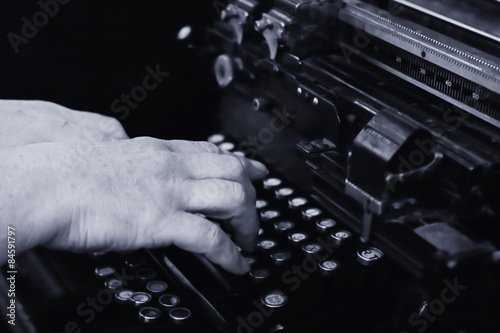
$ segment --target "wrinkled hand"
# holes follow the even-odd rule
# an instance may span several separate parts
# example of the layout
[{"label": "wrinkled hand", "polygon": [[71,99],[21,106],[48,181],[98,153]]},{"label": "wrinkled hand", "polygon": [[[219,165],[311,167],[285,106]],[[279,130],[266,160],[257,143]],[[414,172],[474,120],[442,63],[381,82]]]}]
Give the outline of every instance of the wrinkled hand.
[{"label": "wrinkled hand", "polygon": [[15,147],[36,143],[62,141],[67,142],[90,141],[103,141],[123,139],[128,138],[120,123],[116,119],[89,112],[71,110],[54,103],[42,101],[8,100],[0,100],[0,149]]},{"label": "wrinkled hand", "polygon": [[[17,172],[23,180],[34,185],[29,190],[45,194],[43,198],[35,197],[25,200],[36,207],[43,206],[41,210],[35,211],[29,206],[31,211],[22,215],[24,221],[33,221],[31,230],[42,231],[41,244],[54,248],[87,251],[127,250],[175,245],[186,250],[204,254],[207,258],[234,273],[245,273],[248,269],[248,264],[228,236],[219,226],[196,213],[200,213],[208,217],[226,220],[234,235],[235,242],[244,250],[253,250],[259,226],[255,206],[255,191],[250,181],[266,176],[267,170],[261,163],[223,152],[215,146],[206,142],[166,141],[149,138],[139,138],[130,140],[74,144],[70,143],[46,143],[10,150],[9,164],[15,172],[11,178],[17,179]],[[30,230],[18,230],[18,235]],[[48,218],[37,221],[36,216]]]}]

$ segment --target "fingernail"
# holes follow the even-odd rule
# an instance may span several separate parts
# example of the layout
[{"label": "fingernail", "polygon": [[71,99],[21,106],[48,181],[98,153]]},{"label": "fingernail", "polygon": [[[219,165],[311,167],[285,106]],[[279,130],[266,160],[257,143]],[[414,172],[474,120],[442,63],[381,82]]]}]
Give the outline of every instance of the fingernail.
[{"label": "fingernail", "polygon": [[250,159],[251,164],[258,170],[266,173],[266,175],[269,174],[269,171],[266,166],[262,163],[258,161]]}]

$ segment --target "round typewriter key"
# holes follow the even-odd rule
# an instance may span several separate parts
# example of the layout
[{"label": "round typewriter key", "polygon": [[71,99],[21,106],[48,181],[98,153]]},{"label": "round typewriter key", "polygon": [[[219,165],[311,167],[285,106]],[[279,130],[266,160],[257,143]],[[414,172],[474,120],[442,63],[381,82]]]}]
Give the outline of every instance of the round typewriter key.
[{"label": "round typewriter key", "polygon": [[158,301],[163,307],[170,308],[177,306],[180,302],[180,298],[178,296],[171,294],[163,294],[165,295],[161,295]]},{"label": "round typewriter key", "polygon": [[257,199],[256,202],[256,209],[261,209],[268,206],[268,201],[261,199]]},{"label": "round typewriter key", "polygon": [[180,324],[188,320],[191,315],[191,311],[189,309],[182,307],[178,307],[171,309],[169,312],[169,316],[174,323]]},{"label": "round typewriter key", "polygon": [[266,281],[267,281],[271,274],[270,270],[269,270],[266,268],[254,268],[249,271],[249,275],[251,279],[252,280],[257,283],[262,283]]},{"label": "round typewriter key", "polygon": [[126,289],[120,291],[115,294],[115,298],[118,304],[129,304],[130,302],[130,297],[134,292],[134,291]]},{"label": "round typewriter key", "polygon": [[279,233],[286,233],[295,227],[295,223],[291,221],[277,221],[279,222],[275,222],[274,227],[275,231]]},{"label": "round typewriter key", "polygon": [[110,266],[104,266],[102,267],[97,267],[95,270],[95,276],[101,279],[109,278],[110,277],[116,273],[116,269]]},{"label": "round typewriter key", "polygon": [[367,248],[359,249],[357,252],[357,261],[361,264],[367,266],[371,266],[375,264],[381,260],[383,256],[383,252],[380,250],[374,247],[369,247]]},{"label": "round typewriter key", "polygon": [[114,278],[110,279],[105,282],[105,287],[112,292],[115,293],[122,289],[123,289],[123,283],[121,280]]},{"label": "round typewriter key", "polygon": [[277,188],[278,187],[282,184],[282,180],[278,178],[272,177],[271,177],[263,180],[263,185],[264,189],[268,190]]},{"label": "round typewriter key", "polygon": [[345,230],[339,230],[341,231],[332,232],[330,235],[329,239],[333,246],[338,247],[339,247],[347,242],[352,236],[350,232]]},{"label": "round typewriter key", "polygon": [[136,276],[140,281],[144,282],[148,280],[150,280],[156,277],[157,273],[155,270],[147,268],[142,268],[136,272]]},{"label": "round typewriter key", "polygon": [[271,308],[279,308],[283,306],[287,303],[288,299],[288,298],[284,293],[279,290],[275,290],[270,292],[263,295],[262,295],[261,299],[261,303]]},{"label": "round typewriter key", "polygon": [[316,221],[316,230],[322,233],[326,233],[336,226],[337,223],[333,220],[328,218],[323,218],[325,219],[320,219]]},{"label": "round typewriter key", "polygon": [[90,256],[94,259],[100,259],[104,257],[109,253],[107,252],[94,252],[90,253]]},{"label": "round typewriter key", "polygon": [[235,148],[235,144],[230,142],[223,142],[218,145],[219,148],[225,151],[231,151]]},{"label": "round typewriter key", "polygon": [[237,156],[244,157],[246,157],[245,153],[241,151],[234,151],[233,154]]},{"label": "round typewriter key", "polygon": [[321,215],[322,211],[318,208],[312,207],[308,208],[304,208],[302,211],[302,219],[306,221],[310,221],[320,215]]},{"label": "round typewriter key", "polygon": [[168,286],[167,283],[166,283],[162,281],[152,281],[147,284],[146,288],[149,292],[154,293],[160,293],[166,290]]},{"label": "round typewriter key", "polygon": [[295,233],[290,233],[288,237],[289,241],[290,241],[295,244],[297,244],[303,242],[308,239],[308,235],[306,233],[300,232],[293,232]]},{"label": "round typewriter key", "polygon": [[258,236],[262,236],[264,233],[264,229],[260,228],[259,228],[258,232]]},{"label": "round typewriter key", "polygon": [[271,252],[270,256],[271,260],[275,265],[280,266],[287,264],[291,260],[292,256],[292,255],[289,251],[283,250],[278,250]]},{"label": "round typewriter key", "polygon": [[134,292],[134,293],[130,295],[130,302],[136,307],[140,307],[146,304],[151,301],[152,297],[149,293],[143,292]]},{"label": "round typewriter key", "polygon": [[305,255],[309,257],[321,252],[323,248],[322,248],[320,244],[316,243],[309,243],[302,245],[302,251]]},{"label": "round typewriter key", "polygon": [[340,265],[337,261],[333,260],[327,260],[319,263],[319,266],[322,274],[327,276],[332,274],[335,271],[339,269]]},{"label": "round typewriter key", "polygon": [[127,268],[134,270],[139,268],[146,264],[146,260],[143,257],[139,256],[131,256],[125,260],[125,264]]},{"label": "round typewriter key", "polygon": [[217,134],[219,133],[215,134],[214,134],[208,137],[207,141],[213,144],[217,144],[216,145],[221,143],[225,140],[225,136],[222,134]]},{"label": "round typewriter key", "polygon": [[294,190],[291,188],[287,187],[283,187],[275,190],[275,195],[276,199],[281,200],[279,199],[284,199],[294,194]]},{"label": "round typewriter key", "polygon": [[265,222],[271,221],[279,217],[282,214],[277,210],[272,209],[268,209],[260,212],[260,216],[262,221]]},{"label": "round typewriter key", "polygon": [[299,209],[306,205],[308,202],[308,200],[306,198],[302,197],[296,197],[288,200],[288,205],[290,209],[295,210]]},{"label": "round typewriter key", "polygon": [[139,310],[139,318],[142,322],[147,323],[151,323],[157,321],[160,316],[161,316],[161,311],[158,309],[154,307],[144,307]]},{"label": "round typewriter key", "polygon": [[277,242],[275,240],[269,239],[263,239],[258,241],[257,246],[260,249],[265,250],[269,250],[274,248],[277,246]]},{"label": "round typewriter key", "polygon": [[246,259],[249,264],[250,265],[254,265],[257,261],[257,259],[253,256],[244,256],[245,260]]}]

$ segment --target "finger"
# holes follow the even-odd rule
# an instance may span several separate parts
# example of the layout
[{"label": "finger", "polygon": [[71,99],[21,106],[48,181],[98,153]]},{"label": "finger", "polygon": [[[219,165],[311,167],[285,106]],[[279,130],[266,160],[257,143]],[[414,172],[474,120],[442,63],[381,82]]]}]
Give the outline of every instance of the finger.
[{"label": "finger", "polygon": [[244,251],[253,251],[255,246],[259,225],[255,205],[255,189],[246,187],[240,183],[231,181],[212,179],[208,180],[202,180],[190,181],[186,185],[181,205],[183,205],[182,209],[189,212],[201,213],[207,216],[220,219],[227,219],[234,230],[235,241]]},{"label": "finger", "polygon": [[260,162],[243,157],[221,149],[211,143],[203,141],[168,140],[170,141],[164,141],[166,148],[173,152],[188,154],[199,154],[208,153],[235,157],[239,159],[244,168],[244,169],[248,176],[252,181],[264,178],[268,174],[268,170],[265,165]]},{"label": "finger", "polygon": [[209,179],[214,178],[242,182],[250,180],[256,177],[260,176],[260,172],[250,165],[245,166],[240,158],[233,155],[222,155],[207,153],[203,153],[201,154],[186,154],[181,156],[182,163],[189,176],[194,179]]},{"label": "finger", "polygon": [[199,216],[187,213],[183,213],[183,223],[179,224],[175,232],[175,237],[173,241],[174,245],[191,252],[204,254],[207,258],[230,272],[237,274],[243,274],[249,271],[249,264],[243,257],[235,245],[219,226]]}]

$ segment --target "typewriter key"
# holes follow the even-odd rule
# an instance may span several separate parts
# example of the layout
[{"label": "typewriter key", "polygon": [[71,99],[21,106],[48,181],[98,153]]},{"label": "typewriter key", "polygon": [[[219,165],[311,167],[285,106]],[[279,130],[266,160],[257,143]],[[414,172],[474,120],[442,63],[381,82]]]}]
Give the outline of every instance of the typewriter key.
[{"label": "typewriter key", "polygon": [[276,199],[280,200],[283,199],[290,197],[292,194],[293,196],[294,190],[291,188],[287,187],[283,187],[275,190],[275,195]]},{"label": "typewriter key", "polygon": [[264,222],[268,222],[274,220],[280,216],[281,214],[278,210],[272,209],[268,209],[260,212],[260,216],[262,221]]},{"label": "typewriter key", "polygon": [[292,255],[289,251],[283,250],[277,250],[272,252],[271,252],[270,256],[271,260],[274,264],[278,266],[282,266],[290,262]]},{"label": "typewriter key", "polygon": [[123,289],[123,283],[121,280],[114,278],[110,279],[105,282],[105,287],[112,292],[115,293],[122,289]]},{"label": "typewriter key", "polygon": [[134,292],[134,291],[126,289],[120,291],[115,294],[115,300],[120,304],[129,304],[130,302],[130,297]]},{"label": "typewriter key", "polygon": [[268,202],[265,200],[261,199],[257,199],[256,202],[256,209],[261,209],[268,206]]},{"label": "typewriter key", "polygon": [[294,233],[290,233],[288,237],[289,241],[293,243],[294,244],[298,244],[303,242],[309,238],[307,234],[303,232],[292,232]]},{"label": "typewriter key", "polygon": [[283,306],[287,303],[288,299],[288,298],[284,293],[279,290],[275,290],[264,294],[261,298],[261,303],[271,308],[279,308]]},{"label": "typewriter key", "polygon": [[312,207],[308,208],[304,208],[302,211],[302,219],[306,221],[310,221],[316,217],[320,215],[321,215],[322,211],[318,208]]},{"label": "typewriter key", "polygon": [[258,232],[258,236],[262,236],[264,233],[264,229],[260,228],[259,228]]},{"label": "typewriter key", "polygon": [[234,151],[233,154],[241,157],[245,157],[246,156],[244,152],[240,151]]},{"label": "typewriter key", "polygon": [[320,253],[323,249],[320,244],[316,243],[308,243],[303,245],[302,246],[302,253],[306,255],[307,257],[311,257],[318,253]]},{"label": "typewriter key", "polygon": [[130,295],[130,300],[131,304],[135,306],[135,307],[139,307],[143,306],[149,302],[151,301],[152,297],[149,293],[143,292],[134,292],[134,293]]},{"label": "typewriter key", "polygon": [[349,241],[349,240],[352,236],[350,232],[345,230],[339,230],[341,231],[332,232],[330,235],[329,239],[333,246],[338,247],[339,247]]},{"label": "typewriter key", "polygon": [[158,301],[163,307],[169,308],[177,306],[180,302],[180,298],[178,296],[171,294],[163,294],[165,295],[161,295]]},{"label": "typewriter key", "polygon": [[168,286],[167,283],[166,283],[162,281],[152,281],[147,284],[146,288],[149,292],[154,293],[160,293],[166,290]]},{"label": "typewriter key", "polygon": [[270,270],[266,268],[260,267],[262,268],[256,268],[252,269],[249,271],[249,275],[252,281],[256,283],[262,283],[268,280],[271,274]]},{"label": "typewriter key", "polygon": [[155,270],[147,268],[143,268],[139,270],[138,270],[136,274],[137,279],[138,279],[143,282],[150,280],[156,277],[157,273]]},{"label": "typewriter key", "polygon": [[271,177],[263,180],[263,188],[267,190],[269,190],[274,189],[278,187],[282,184],[282,180],[278,178],[272,177]]},{"label": "typewriter key", "polygon": [[316,229],[318,232],[325,233],[329,231],[336,226],[336,222],[334,220],[327,218],[323,218],[325,219],[320,219],[317,221],[316,222]]},{"label": "typewriter key", "polygon": [[214,134],[210,136],[209,136],[207,140],[209,142],[216,145],[221,143],[225,140],[225,136],[222,134]]},{"label": "typewriter key", "polygon": [[291,221],[279,221],[274,223],[274,228],[277,233],[282,233],[280,234],[286,233],[295,227],[295,223],[294,223]]},{"label": "typewriter key", "polygon": [[178,307],[171,309],[169,312],[169,316],[174,323],[180,324],[188,320],[191,315],[191,311],[189,309],[182,307]]},{"label": "typewriter key", "polygon": [[275,240],[269,239],[261,239],[263,240],[259,240],[257,244],[257,247],[262,250],[269,250],[274,248],[277,246],[277,242]]},{"label": "typewriter key", "polygon": [[367,266],[371,266],[375,264],[381,260],[383,256],[383,252],[380,250],[374,247],[369,247],[367,248],[359,249],[357,252],[357,261],[361,264]]},{"label": "typewriter key", "polygon": [[254,265],[257,261],[257,259],[253,256],[244,256],[247,261],[249,264],[250,265]]},{"label": "typewriter key", "polygon": [[231,151],[235,148],[235,144],[230,142],[223,142],[218,145],[219,148],[225,151]]},{"label": "typewriter key", "polygon": [[322,274],[328,276],[332,274],[335,271],[339,269],[340,265],[337,261],[333,260],[327,260],[319,263],[319,266]]},{"label": "typewriter key", "polygon": [[160,316],[161,316],[161,311],[158,309],[154,307],[144,307],[139,310],[139,318],[142,322],[147,323],[151,323],[157,321]]},{"label": "typewriter key", "polygon": [[92,252],[91,254],[90,252],[90,257],[94,259],[99,260],[103,258],[108,255],[108,252]]},{"label": "typewriter key", "polygon": [[289,208],[293,210],[297,210],[303,207],[304,206],[308,203],[308,200],[306,198],[302,197],[296,197],[288,200],[288,204]]},{"label": "typewriter key", "polygon": [[133,270],[137,269],[142,266],[145,265],[146,261],[143,257],[139,256],[131,256],[125,260],[125,265],[128,269]]},{"label": "typewriter key", "polygon": [[101,279],[105,279],[110,277],[116,273],[116,269],[110,266],[103,266],[101,267],[97,267],[95,270],[95,276]]}]

